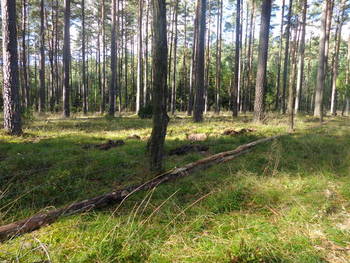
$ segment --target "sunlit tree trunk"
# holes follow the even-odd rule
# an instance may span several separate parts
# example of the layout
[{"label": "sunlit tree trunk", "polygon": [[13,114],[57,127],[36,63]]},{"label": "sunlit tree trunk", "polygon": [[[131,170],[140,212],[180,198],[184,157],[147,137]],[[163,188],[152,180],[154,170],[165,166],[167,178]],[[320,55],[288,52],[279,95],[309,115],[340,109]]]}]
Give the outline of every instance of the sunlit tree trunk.
[{"label": "sunlit tree trunk", "polygon": [[295,105],[295,114],[297,114],[300,106],[302,88],[304,80],[304,67],[305,47],[305,43],[306,25],[307,5],[307,0],[303,0],[303,10],[301,30],[301,38],[299,46],[298,55],[298,68],[297,83],[297,87]]},{"label": "sunlit tree trunk", "polygon": [[204,104],[205,103],[204,96],[204,67],[205,47],[206,13],[206,0],[198,0],[197,7],[197,11],[196,11],[198,19],[197,18],[198,24],[197,47],[195,48],[194,81],[195,98],[194,111],[193,117],[195,122],[200,122],[203,120]]},{"label": "sunlit tree trunk", "polygon": [[5,131],[12,135],[19,135],[22,133],[21,124],[19,92],[19,81],[18,62],[17,39],[16,16],[16,3],[12,0],[1,0],[2,22],[3,57],[3,95],[4,127]]},{"label": "sunlit tree trunk", "polygon": [[269,41],[269,34],[270,26],[271,12],[272,0],[263,0],[261,7],[261,23],[260,28],[259,49],[257,69],[256,84],[255,92],[254,115],[254,120],[257,122],[262,122],[264,115],[264,104],[265,92],[266,74],[268,53]]}]

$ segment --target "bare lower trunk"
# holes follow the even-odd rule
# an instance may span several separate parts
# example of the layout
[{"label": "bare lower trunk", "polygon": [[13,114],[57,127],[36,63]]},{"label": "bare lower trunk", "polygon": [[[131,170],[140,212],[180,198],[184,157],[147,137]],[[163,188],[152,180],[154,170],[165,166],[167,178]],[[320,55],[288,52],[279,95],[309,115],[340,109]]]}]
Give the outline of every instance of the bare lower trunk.
[{"label": "bare lower trunk", "polygon": [[150,159],[150,169],[153,171],[162,171],[162,164],[165,138],[169,119],[167,115],[167,62],[168,55],[166,25],[166,5],[165,0],[152,0],[153,4],[153,27],[154,31],[153,42],[153,58],[152,62],[153,74],[153,117],[153,127],[151,136],[148,147],[149,147]]},{"label": "bare lower trunk", "polygon": [[4,127],[5,131],[12,135],[19,135],[22,133],[21,124],[19,92],[19,83],[18,62],[17,39],[16,16],[16,3],[12,0],[1,0],[2,22],[3,53],[3,88],[4,122]]},{"label": "bare lower trunk", "polygon": [[261,8],[262,12],[261,19],[260,33],[259,46],[259,51],[257,68],[256,87],[254,109],[254,117],[255,121],[260,122],[263,120],[264,114],[264,103],[265,91],[266,73],[268,53],[269,41],[269,34],[271,14],[271,10],[272,0],[263,0]]}]

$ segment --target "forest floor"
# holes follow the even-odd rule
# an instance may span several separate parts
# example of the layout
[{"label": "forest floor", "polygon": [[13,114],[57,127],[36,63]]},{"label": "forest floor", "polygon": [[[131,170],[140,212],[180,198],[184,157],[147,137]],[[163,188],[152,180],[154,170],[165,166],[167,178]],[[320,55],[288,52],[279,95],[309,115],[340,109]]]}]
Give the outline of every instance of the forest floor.
[{"label": "forest floor", "polygon": [[[120,205],[61,218],[55,223],[36,231],[0,244],[0,262],[106,262],[294,262],[330,262],[335,263],[350,262],[350,121],[345,118],[328,118],[326,123],[321,126],[309,116],[299,116],[296,123],[297,129],[295,133],[259,146],[251,152],[234,160],[164,185],[150,191],[137,193]],[[0,131],[0,225],[67,204],[152,178],[148,170],[145,149],[151,126],[151,120],[141,120],[133,116],[110,119],[96,116],[76,117],[68,120],[50,115],[26,121],[25,136],[12,138]],[[271,115],[266,125],[253,124],[249,115],[234,121],[228,116],[208,116],[203,124],[195,124],[187,117],[181,115],[171,119],[166,144],[166,151],[188,143],[185,134],[202,133],[208,134],[208,139],[196,143],[210,147],[208,151],[166,157],[166,169],[178,167],[211,154],[233,149],[242,144],[264,137],[287,133],[286,118]],[[101,150],[95,145],[104,144],[108,140],[124,140],[125,144],[108,150]],[[232,136],[222,135],[225,129],[237,129],[252,128],[248,132]]]}]

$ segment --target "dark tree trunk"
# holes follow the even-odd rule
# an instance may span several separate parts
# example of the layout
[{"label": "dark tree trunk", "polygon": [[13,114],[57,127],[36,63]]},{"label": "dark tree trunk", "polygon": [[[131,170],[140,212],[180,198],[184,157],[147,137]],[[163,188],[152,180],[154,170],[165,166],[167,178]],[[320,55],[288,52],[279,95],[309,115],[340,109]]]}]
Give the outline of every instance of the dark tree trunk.
[{"label": "dark tree trunk", "polygon": [[5,131],[12,135],[19,135],[22,133],[21,124],[19,92],[19,81],[18,62],[17,39],[16,16],[16,2],[12,0],[1,0],[2,22],[3,53],[3,88],[4,120],[4,127]]},{"label": "dark tree trunk", "polygon": [[22,65],[23,85],[22,83],[23,89],[22,87],[23,92],[22,93],[24,97],[24,105],[27,110],[30,104],[29,89],[28,81],[27,60],[27,54],[26,49],[27,51],[26,43],[27,23],[27,0],[23,0],[22,3]]},{"label": "dark tree trunk", "polygon": [[106,44],[105,25],[106,15],[105,4],[105,0],[102,0],[101,14],[102,18],[101,24],[102,30],[102,61],[103,59],[102,68],[102,78],[101,97],[100,112],[103,113],[105,112],[106,96]]},{"label": "dark tree trunk", "polygon": [[204,95],[204,84],[205,86],[204,79],[204,66],[205,48],[205,44],[206,10],[206,0],[198,0],[197,5],[197,12],[196,10],[197,15],[198,27],[197,44],[195,49],[194,82],[194,88],[196,96],[195,95],[194,115],[193,117],[195,122],[200,122],[203,120],[204,102],[205,104]]},{"label": "dark tree trunk", "polygon": [[70,11],[71,13],[70,7],[71,1],[69,0],[65,0],[64,26],[64,37],[63,58],[64,76],[63,97],[63,114],[66,118],[70,116],[70,62],[71,58],[70,51]]},{"label": "dark tree trunk", "polygon": [[86,47],[85,26],[85,0],[81,0],[82,21],[82,75],[83,103],[83,113],[86,114],[87,114],[88,107],[87,104],[87,88],[86,69],[86,54],[85,56],[86,51]]},{"label": "dark tree trunk", "polygon": [[222,21],[223,15],[222,13],[223,9],[223,5],[222,0],[219,0],[218,4],[217,25],[217,33],[216,54],[216,76],[215,105],[215,112],[218,113],[220,112],[220,97],[221,87],[222,73],[221,75],[222,69],[221,71],[222,65],[221,57],[222,49]]},{"label": "dark tree trunk", "polygon": [[237,102],[239,86],[239,77],[240,57],[240,31],[241,27],[240,24],[241,20],[240,16],[241,6],[241,0],[237,0],[236,3],[236,29],[235,50],[235,58],[234,73],[234,77],[232,95],[232,103],[231,101],[232,109],[232,114],[233,118],[238,116],[238,107]]},{"label": "dark tree trunk", "polygon": [[144,93],[143,95],[143,58],[142,54],[143,50],[143,39],[142,35],[143,21],[143,4],[144,0],[139,0],[138,27],[139,25],[138,32],[138,50],[137,71],[137,84],[136,105],[136,112],[138,113],[140,109],[143,105],[142,105]]},{"label": "dark tree trunk", "polygon": [[112,0],[112,18],[111,39],[111,61],[110,65],[111,69],[111,79],[109,93],[109,114],[110,116],[114,116],[115,112],[116,94],[117,84],[117,56],[116,51],[117,53],[116,46],[116,12],[117,14],[116,1],[118,0]]},{"label": "dark tree trunk", "polygon": [[263,0],[261,8],[261,23],[260,30],[259,49],[258,62],[257,66],[256,87],[255,94],[254,113],[254,117],[255,121],[260,122],[263,120],[264,114],[264,103],[265,91],[266,73],[268,53],[269,41],[269,34],[271,14],[271,10],[272,0]]},{"label": "dark tree trunk", "polygon": [[45,13],[44,6],[44,0],[41,0],[40,5],[40,57],[40,66],[39,75],[40,80],[39,97],[39,112],[44,112],[46,107],[46,101],[45,80],[45,28],[44,17]]},{"label": "dark tree trunk", "polygon": [[152,0],[153,4],[153,28],[154,32],[153,39],[153,58],[152,62],[153,72],[153,125],[152,134],[149,142],[150,162],[150,169],[153,171],[161,171],[162,169],[163,150],[167,127],[169,119],[167,115],[167,64],[168,55],[167,40],[166,4],[165,0]]}]

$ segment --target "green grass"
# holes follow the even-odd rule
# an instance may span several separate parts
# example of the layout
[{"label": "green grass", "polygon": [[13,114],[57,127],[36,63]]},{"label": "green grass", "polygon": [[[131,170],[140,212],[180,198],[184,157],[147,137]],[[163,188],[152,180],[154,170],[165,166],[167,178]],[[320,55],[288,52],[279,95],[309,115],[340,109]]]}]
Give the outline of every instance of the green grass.
[{"label": "green grass", "polygon": [[[298,117],[296,134],[285,136],[273,142],[262,145],[233,161],[219,165],[149,191],[136,194],[122,204],[104,209],[62,218],[55,223],[39,230],[0,244],[0,262],[41,262],[49,258],[53,262],[259,262],[350,262],[350,122],[344,118],[327,119],[327,125],[319,126],[308,117]],[[145,149],[151,126],[151,120],[141,120],[131,116],[109,119],[95,116],[75,118],[68,120],[53,116],[47,116],[28,121],[25,126],[25,135],[17,138],[0,133],[0,225],[43,211],[58,207],[128,185],[144,181],[154,176],[148,172]],[[185,133],[207,133],[210,139],[201,143],[210,146],[210,154],[233,149],[241,144],[287,131],[286,119],[272,115],[266,126],[250,123],[250,116],[244,116],[235,121],[227,116],[209,116],[203,124],[195,124],[184,116],[171,119],[166,144],[166,150],[188,143]],[[204,154],[193,153],[183,156],[167,156],[165,165],[167,169],[203,158]],[[126,145],[107,151],[101,151],[94,148],[84,149],[84,145],[104,143],[107,139],[122,139],[126,141]],[[221,135],[225,128],[255,128],[255,132],[233,137]],[[139,135],[143,140],[126,139],[133,134]]]}]

